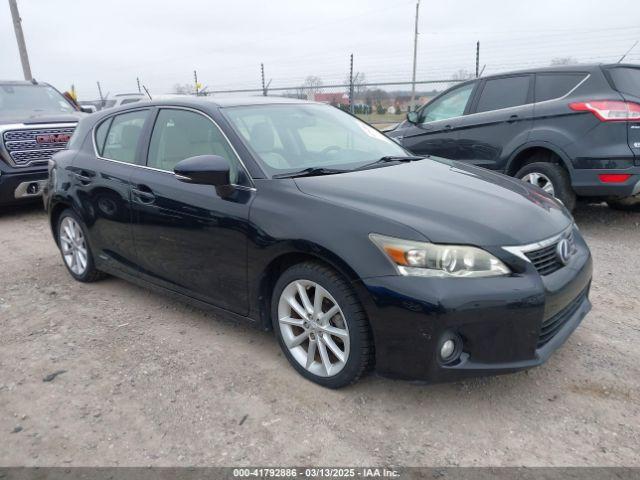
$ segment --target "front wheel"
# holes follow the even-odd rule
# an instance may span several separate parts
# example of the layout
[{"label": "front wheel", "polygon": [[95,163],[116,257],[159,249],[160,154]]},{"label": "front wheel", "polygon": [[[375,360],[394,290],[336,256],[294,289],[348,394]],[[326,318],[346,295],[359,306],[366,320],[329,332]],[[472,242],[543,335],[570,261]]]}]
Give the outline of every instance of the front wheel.
[{"label": "front wheel", "polygon": [[335,271],[319,263],[307,262],[292,267],[285,271],[275,285],[272,301],[272,319],[275,332],[283,352],[293,367],[304,377],[327,388],[339,388],[356,382],[371,365],[373,349],[367,320],[361,305],[350,285]]},{"label": "front wheel", "polygon": [[526,182],[534,185],[560,200],[570,212],[575,208],[576,200],[576,196],[571,186],[570,178],[568,173],[561,165],[545,162],[534,162],[526,165],[516,173],[516,177]]}]

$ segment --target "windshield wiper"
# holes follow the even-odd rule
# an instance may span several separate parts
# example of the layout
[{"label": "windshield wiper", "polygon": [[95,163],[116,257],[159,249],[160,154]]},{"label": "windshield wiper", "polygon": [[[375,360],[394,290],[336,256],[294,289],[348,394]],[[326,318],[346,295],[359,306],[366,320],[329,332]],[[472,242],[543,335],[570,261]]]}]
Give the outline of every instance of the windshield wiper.
[{"label": "windshield wiper", "polygon": [[292,172],[273,175],[272,178],[278,179],[281,178],[292,178],[301,177],[316,176],[336,174],[349,172],[350,170],[335,169],[319,167],[311,167],[296,172]]},{"label": "windshield wiper", "polygon": [[353,170],[353,171],[369,169],[382,164],[395,162],[399,162],[404,163],[421,160],[426,158],[429,156],[384,156],[379,159],[370,163],[365,164],[358,167]]}]

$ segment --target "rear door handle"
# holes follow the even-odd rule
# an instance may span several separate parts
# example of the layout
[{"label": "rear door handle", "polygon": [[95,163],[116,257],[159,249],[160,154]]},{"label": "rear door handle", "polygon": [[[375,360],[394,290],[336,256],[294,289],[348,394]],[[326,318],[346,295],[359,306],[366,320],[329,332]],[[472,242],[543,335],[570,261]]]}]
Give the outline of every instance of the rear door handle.
[{"label": "rear door handle", "polygon": [[132,193],[134,197],[138,202],[146,205],[154,203],[156,198],[152,191],[148,186],[144,185],[139,185],[136,187],[132,188]]},{"label": "rear door handle", "polygon": [[516,121],[519,117],[517,114],[513,114],[515,115],[511,115],[507,121],[508,123],[512,123]]},{"label": "rear door handle", "polygon": [[450,125],[445,125],[444,128],[444,130],[452,130],[452,126]]}]

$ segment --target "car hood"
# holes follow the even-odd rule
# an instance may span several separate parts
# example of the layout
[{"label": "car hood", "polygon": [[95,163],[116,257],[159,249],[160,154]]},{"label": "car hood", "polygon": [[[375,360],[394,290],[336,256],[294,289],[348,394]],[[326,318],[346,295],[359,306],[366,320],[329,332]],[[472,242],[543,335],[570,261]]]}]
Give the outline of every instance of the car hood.
[{"label": "car hood", "polygon": [[83,112],[65,113],[64,114],[48,112],[20,111],[10,110],[12,111],[0,112],[0,124],[17,124],[22,123],[28,125],[56,123],[64,123],[77,122],[85,115]]},{"label": "car hood", "polygon": [[567,228],[573,222],[570,214],[555,200],[539,189],[512,178],[470,165],[443,159],[432,158],[409,163],[342,174],[296,178],[295,182],[303,193],[322,198],[327,201],[401,223],[416,230],[432,242],[492,246],[521,245],[533,243],[552,236]]}]

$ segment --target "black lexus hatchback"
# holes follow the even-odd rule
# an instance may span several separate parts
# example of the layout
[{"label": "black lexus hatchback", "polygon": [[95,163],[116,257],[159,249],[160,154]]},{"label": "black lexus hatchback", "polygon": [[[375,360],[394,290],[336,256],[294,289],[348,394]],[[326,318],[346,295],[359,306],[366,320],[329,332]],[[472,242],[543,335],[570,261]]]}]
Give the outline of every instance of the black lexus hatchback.
[{"label": "black lexus hatchback", "polygon": [[187,99],[139,104],[92,115],[80,121],[67,150],[54,156],[44,197],[53,233],[69,273],[78,281],[94,281],[106,273],[157,289],[265,329],[273,329],[288,361],[305,377],[332,389],[354,382],[371,367],[386,375],[431,381],[450,381],[470,376],[512,372],[541,364],[565,341],[590,309],[588,295],[592,271],[590,252],[567,210],[556,200],[537,187],[477,167],[438,158],[415,157],[365,123],[331,106],[299,101],[258,97],[242,100]]}]

